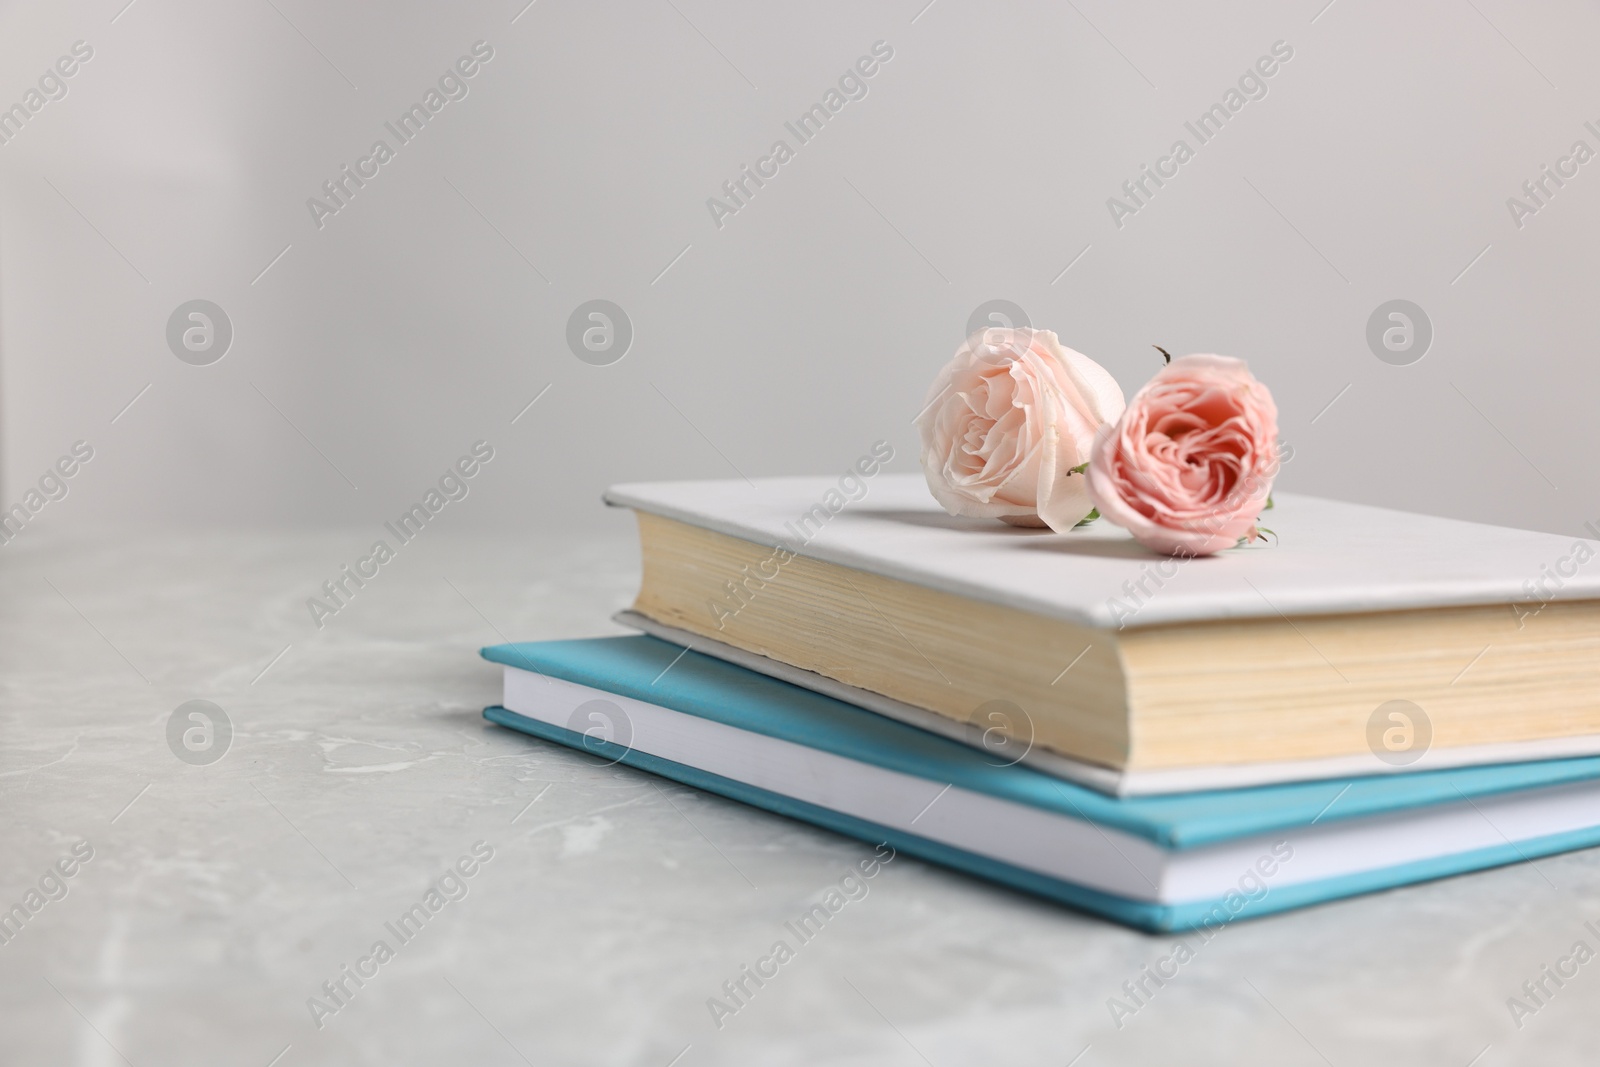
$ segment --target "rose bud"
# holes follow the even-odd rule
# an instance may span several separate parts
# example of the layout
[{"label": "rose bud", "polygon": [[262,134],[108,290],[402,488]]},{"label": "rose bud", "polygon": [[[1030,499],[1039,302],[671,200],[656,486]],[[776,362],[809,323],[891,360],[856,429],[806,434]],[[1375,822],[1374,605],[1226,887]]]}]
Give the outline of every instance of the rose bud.
[{"label": "rose bud", "polygon": [[1103,518],[1128,530],[1139,543],[1157,552],[1184,557],[1210,554],[1256,536],[1255,522],[1266,505],[1279,467],[1276,408],[1268,388],[1251,375],[1244,361],[1219,355],[1197,354],[1175,359],[1135,394],[1116,426],[1096,443],[1086,476],[1090,495]]},{"label": "rose bud", "polygon": [[1080,468],[1089,459],[1097,431],[1115,421],[1125,408],[1121,388],[1106,370],[1085,355],[1062,346],[1054,332],[1024,328],[987,328],[967,339],[933,382],[923,412],[916,421],[921,435],[921,463],[930,491],[947,512],[959,516],[1000,519],[1014,525],[1069,530],[1093,509]]}]

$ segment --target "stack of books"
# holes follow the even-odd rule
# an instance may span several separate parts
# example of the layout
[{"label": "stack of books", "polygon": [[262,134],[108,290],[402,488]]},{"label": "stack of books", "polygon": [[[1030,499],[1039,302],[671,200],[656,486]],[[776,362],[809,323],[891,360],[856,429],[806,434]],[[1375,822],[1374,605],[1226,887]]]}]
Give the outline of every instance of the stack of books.
[{"label": "stack of books", "polygon": [[620,620],[641,635],[495,646],[482,654],[505,668],[504,702],[484,714],[498,724],[1150,930],[1182,930],[1600,844],[1600,570],[1595,542],[1282,495],[1270,519],[1281,537],[1199,560],[1157,557],[1102,522],[1062,535],[946,516],[916,474],[872,478],[688,482],[616,486],[606,500],[637,512],[643,557],[642,590]]}]

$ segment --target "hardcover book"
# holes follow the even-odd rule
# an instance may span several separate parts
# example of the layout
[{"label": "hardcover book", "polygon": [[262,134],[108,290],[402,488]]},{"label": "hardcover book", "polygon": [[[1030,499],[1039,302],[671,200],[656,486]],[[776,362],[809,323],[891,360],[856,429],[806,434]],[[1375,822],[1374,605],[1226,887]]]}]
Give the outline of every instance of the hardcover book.
[{"label": "hardcover book", "polygon": [[1104,522],[1059,534],[949,516],[932,500],[920,476],[878,472],[843,477],[657,483],[614,486],[605,499],[637,511],[643,559],[642,589],[621,621],[669,640],[964,741],[1009,749],[1038,769],[1116,793],[1162,792],[1600,753],[1600,568],[1589,566],[1596,542],[1284,494],[1269,515],[1279,536],[1203,559],[1157,556]]},{"label": "hardcover book", "polygon": [[504,704],[484,711],[490,721],[703,789],[1146,929],[1218,928],[1233,920],[1600,843],[1600,758],[1571,759],[1151,797],[1114,798],[846,703],[647,636],[509,644],[483,650],[484,657],[504,666]]}]

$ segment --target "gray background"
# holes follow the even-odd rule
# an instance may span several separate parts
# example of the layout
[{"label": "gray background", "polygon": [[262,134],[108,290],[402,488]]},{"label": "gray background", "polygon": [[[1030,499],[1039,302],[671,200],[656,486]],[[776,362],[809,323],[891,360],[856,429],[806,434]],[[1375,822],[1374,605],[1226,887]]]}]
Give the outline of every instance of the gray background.
[{"label": "gray background", "polygon": [[[1593,967],[1518,1030],[1504,1001],[1586,932],[1600,867],[1595,850],[1237,925],[1121,1031],[1105,1001],[1171,944],[901,858],[747,1011],[716,1031],[703,1002],[868,849],[857,843],[484,725],[499,679],[473,655],[482,643],[603,633],[638,581],[629,519],[597,502],[614,480],[838,471],[884,437],[914,470],[912,415],[976,306],[1010,299],[1135,389],[1159,364],[1151,346],[1243,356],[1275,392],[1293,457],[1279,484],[1305,492],[1570,533],[1600,514],[1592,456],[1595,162],[1518,229],[1505,202],[1600,120],[1592,7],[1471,2],[1192,5],[907,3],[762,6],[683,1],[400,4],[166,0],[0,3],[0,106],[7,106],[79,38],[96,54],[0,153],[0,506],[12,505],[76,439],[93,442],[93,459],[0,555],[0,906],[12,903],[76,840],[92,841],[96,860],[0,954],[0,1060],[70,1064],[717,1063],[1433,1063],[1585,1062],[1592,1054]],[[468,898],[320,1031],[304,1001],[479,837],[498,853]],[[479,438],[497,450],[470,490],[319,631],[304,605]],[[320,231],[304,203],[481,38],[496,58]],[[896,53],[855,100],[719,230],[704,203],[880,39]],[[1280,39],[1295,58],[1121,230],[1105,204]],[[623,306],[636,336],[620,363],[593,367],[567,348],[568,316],[591,298]],[[1419,363],[1393,367],[1367,347],[1368,316],[1394,298],[1424,307],[1436,337]],[[168,316],[196,298],[226,309],[235,339],[220,362],[194,367],[168,349]],[[194,698],[222,706],[235,731],[224,759],[198,767],[167,748],[169,716]]]},{"label": "gray background", "polygon": [[[883,4],[533,3],[436,5],[172,0],[8,6],[0,14],[0,98],[9,103],[78,38],[96,55],[0,155],[4,498],[9,503],[78,437],[96,445],[95,463],[38,524],[97,528],[108,522],[370,525],[414,500],[470,441],[486,437],[502,456],[473,501],[448,520],[463,528],[618,523],[595,506],[601,488],[620,479],[814,472],[842,467],[881,436],[914,463],[912,414],[979,302],[1009,298],[1135,389],[1158,365],[1151,346],[1243,356],[1275,392],[1295,458],[1281,484],[1301,491],[1563,532],[1600,515],[1591,452],[1595,192],[1589,166],[1519,231],[1504,202],[1570,146],[1600,114],[1588,52],[1600,15],[1579,3],[1518,6],[1500,0],[1210,5]],[[398,158],[319,232],[304,202],[480,38],[497,56]],[[881,38],[896,56],[796,159],[719,231],[704,203]],[[1105,204],[1280,38],[1295,56],[1145,210],[1116,229]],[[183,365],[163,343],[167,315],[194,297],[220,303],[237,331],[231,352],[213,367]],[[637,333],[628,357],[609,368],[581,364],[563,341],[568,314],[593,297],[625,307]],[[1363,340],[1372,309],[1395,297],[1420,303],[1436,327],[1432,351],[1409,368],[1381,364]],[[548,384],[551,391],[513,427],[511,419]]]}]

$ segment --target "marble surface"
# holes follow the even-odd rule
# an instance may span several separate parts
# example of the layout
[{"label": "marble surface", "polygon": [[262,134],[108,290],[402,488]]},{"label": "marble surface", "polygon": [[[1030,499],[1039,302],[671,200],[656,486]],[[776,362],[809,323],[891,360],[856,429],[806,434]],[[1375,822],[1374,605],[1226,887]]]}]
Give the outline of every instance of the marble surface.
[{"label": "marble surface", "polygon": [[[784,926],[872,851],[861,844],[486,725],[479,709],[498,698],[498,672],[474,655],[485,642],[605,633],[636,582],[632,537],[498,541],[419,537],[318,631],[304,601],[371,542],[371,530],[309,534],[123,532],[100,541],[52,542],[31,531],[0,550],[0,904],[6,910],[42,883],[54,894],[0,950],[0,1063],[60,1065],[563,1064],[1011,1064],[1485,1064],[1592,1062],[1600,962],[1586,964],[1518,1028],[1506,1000],[1582,941],[1599,950],[1600,851],[1579,853],[1235,925],[1204,946],[1119,1029],[1106,1002],[1173,945],[901,856],[718,1028],[706,1003],[785,935]],[[234,728],[225,756],[207,765],[183,761],[168,744],[168,718],[195,698],[221,706]],[[384,939],[395,951],[339,1008],[315,1018],[307,1002]],[[442,880],[452,899],[404,944],[386,928]],[[457,882],[443,876],[477,844],[493,856]],[[49,872],[86,840],[94,855],[58,883]]]}]

